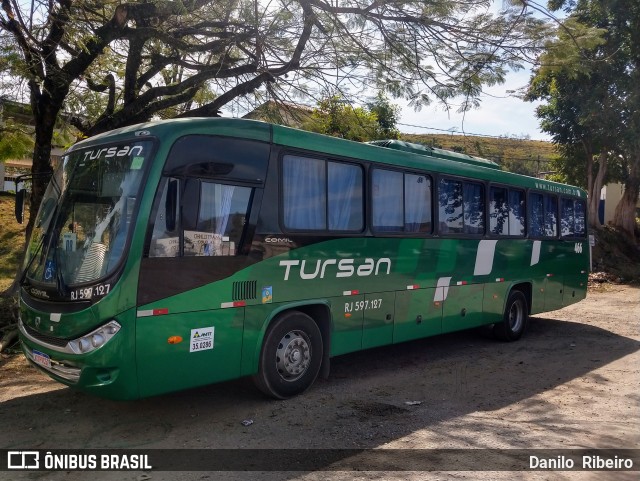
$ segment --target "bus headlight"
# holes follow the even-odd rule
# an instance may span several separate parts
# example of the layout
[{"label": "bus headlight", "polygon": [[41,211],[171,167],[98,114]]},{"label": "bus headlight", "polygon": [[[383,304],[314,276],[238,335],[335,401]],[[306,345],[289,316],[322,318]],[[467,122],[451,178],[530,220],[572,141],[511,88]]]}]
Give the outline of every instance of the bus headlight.
[{"label": "bus headlight", "polygon": [[77,341],[79,350],[82,353],[88,352],[90,350],[91,346],[89,340],[86,338],[82,338]]},{"label": "bus headlight", "polygon": [[69,341],[68,345],[75,354],[85,354],[101,347],[109,341],[121,328],[120,324],[114,320],[113,320],[108,323],[78,339]]},{"label": "bus headlight", "polygon": [[91,343],[94,348],[97,348],[102,346],[105,342],[106,341],[104,337],[100,333],[92,335],[91,338]]}]

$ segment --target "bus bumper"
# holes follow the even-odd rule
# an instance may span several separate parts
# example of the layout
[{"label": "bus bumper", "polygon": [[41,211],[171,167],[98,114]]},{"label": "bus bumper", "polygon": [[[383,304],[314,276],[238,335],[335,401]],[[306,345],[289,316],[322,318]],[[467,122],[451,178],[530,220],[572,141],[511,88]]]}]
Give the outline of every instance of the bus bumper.
[{"label": "bus bumper", "polygon": [[134,348],[126,349],[123,344],[128,336],[122,335],[116,337],[96,351],[83,355],[60,352],[39,342],[27,333],[23,325],[19,321],[20,340],[23,353],[31,364],[55,380],[70,387],[104,398],[118,400],[127,400],[139,398],[137,379],[135,365]]}]

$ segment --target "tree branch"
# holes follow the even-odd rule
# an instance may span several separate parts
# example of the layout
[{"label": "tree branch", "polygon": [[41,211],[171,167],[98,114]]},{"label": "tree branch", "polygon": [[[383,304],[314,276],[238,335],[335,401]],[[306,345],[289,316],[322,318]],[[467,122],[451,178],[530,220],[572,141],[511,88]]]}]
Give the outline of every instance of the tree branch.
[{"label": "tree branch", "polygon": [[69,20],[69,15],[72,1],[68,0],[59,0],[59,8],[54,8],[50,10],[49,21],[51,25],[48,36],[41,42],[42,55],[45,63],[50,66],[58,68],[58,63],[56,54],[56,50],[65,32],[65,28]]},{"label": "tree branch", "polygon": [[12,34],[23,53],[28,70],[31,75],[30,84],[45,77],[43,66],[41,60],[40,52],[30,44],[24,34],[25,32],[21,27],[18,21],[16,21],[16,15],[9,0],[2,0],[2,7],[8,19],[0,21],[0,25],[6,30]]}]

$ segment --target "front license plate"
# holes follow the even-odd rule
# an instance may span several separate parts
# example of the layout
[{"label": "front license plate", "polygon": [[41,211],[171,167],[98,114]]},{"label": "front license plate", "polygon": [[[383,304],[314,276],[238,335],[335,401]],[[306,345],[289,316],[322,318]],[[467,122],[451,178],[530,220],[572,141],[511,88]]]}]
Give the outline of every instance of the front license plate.
[{"label": "front license plate", "polygon": [[36,350],[33,350],[33,358],[34,362],[42,366],[47,368],[51,368],[51,361],[50,356],[46,354]]}]

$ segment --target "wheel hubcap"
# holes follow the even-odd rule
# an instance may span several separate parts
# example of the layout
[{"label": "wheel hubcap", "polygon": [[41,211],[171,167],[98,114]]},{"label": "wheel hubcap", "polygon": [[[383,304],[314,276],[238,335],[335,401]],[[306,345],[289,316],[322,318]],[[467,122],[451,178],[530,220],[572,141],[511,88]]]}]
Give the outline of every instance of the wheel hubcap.
[{"label": "wheel hubcap", "polygon": [[283,380],[290,381],[294,381],[302,377],[309,367],[311,360],[310,342],[306,334],[300,331],[291,331],[284,336],[281,340],[276,351],[276,364],[277,370]]},{"label": "wheel hubcap", "polygon": [[524,309],[521,301],[517,301],[512,304],[509,313],[509,324],[512,331],[515,332],[519,331],[522,325],[524,317]]}]

